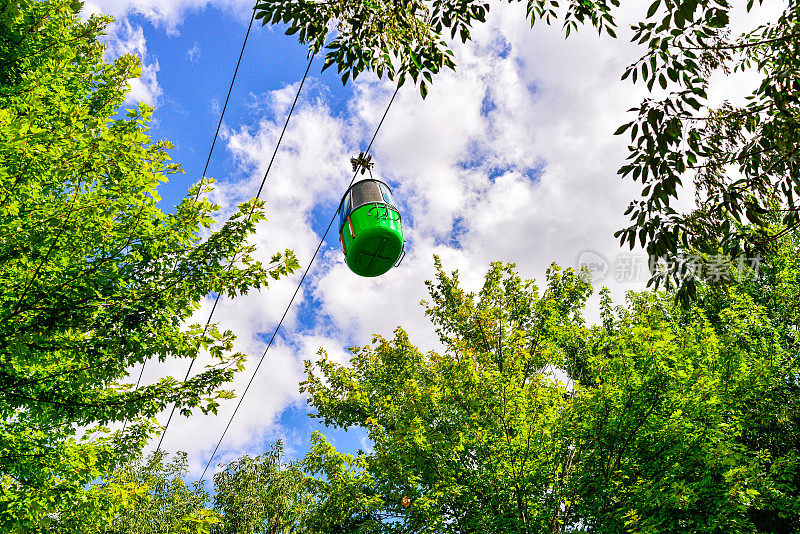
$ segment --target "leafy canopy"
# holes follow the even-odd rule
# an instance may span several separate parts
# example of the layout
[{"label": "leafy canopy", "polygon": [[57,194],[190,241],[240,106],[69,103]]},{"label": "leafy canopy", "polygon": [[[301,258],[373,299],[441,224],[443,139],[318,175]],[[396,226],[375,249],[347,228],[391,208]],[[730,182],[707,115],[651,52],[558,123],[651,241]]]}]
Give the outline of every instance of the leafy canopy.
[{"label": "leafy canopy", "polygon": [[[641,197],[632,200],[626,212],[631,223],[616,234],[622,244],[645,247],[654,262],[663,259],[668,268],[654,272],[651,281],[655,286],[676,284],[683,302],[697,295],[696,277],[702,278],[709,257],[723,254],[733,258],[762,254],[764,246],[800,225],[798,147],[800,116],[800,29],[800,5],[792,1],[778,18],[741,35],[731,31],[731,3],[727,0],[654,0],[640,20],[631,26],[631,40],[643,49],[642,56],[621,74],[621,78],[644,84],[653,94],[631,109],[637,116],[615,132],[630,134],[629,160],[620,167],[619,175],[642,183]],[[456,68],[448,40],[468,41],[473,24],[485,22],[490,3],[473,0],[332,1],[286,0],[263,0],[256,5],[256,16],[266,24],[287,24],[287,34],[294,34],[314,52],[325,50],[325,69],[335,64],[344,82],[368,70],[402,84],[409,75],[425,97],[434,76],[444,68]],[[567,36],[585,22],[616,38],[615,10],[620,7],[618,0],[525,0],[529,22],[561,23]],[[715,109],[707,99],[712,75],[746,71],[756,72],[761,81],[743,106],[727,102]],[[675,201],[695,192],[695,207],[684,213],[677,210]],[[697,253],[701,262],[682,261],[681,252]],[[747,13],[763,0],[747,0]]]},{"label": "leafy canopy", "polygon": [[[455,68],[455,61],[446,39],[460,38],[463,43],[471,39],[470,30],[475,22],[484,23],[491,5],[483,0],[435,0],[428,2],[421,0],[336,0],[320,2],[309,0],[261,0],[255,6],[256,16],[264,24],[286,23],[288,35],[297,34],[300,42],[308,45],[313,54],[325,49],[325,69],[335,64],[344,84],[365,71],[374,72],[380,77],[386,76],[402,85],[409,76],[418,85],[424,98],[434,77],[443,68]],[[619,0],[567,0],[563,9],[556,0],[525,0],[528,18],[532,26],[537,19],[549,23],[561,19],[567,35],[579,25],[588,21],[600,30],[615,36],[615,24],[610,12],[610,7],[619,5]]]},{"label": "leafy canopy", "polygon": [[[112,499],[98,494],[91,482],[140,450],[148,436],[158,429],[153,416],[174,402],[182,413],[215,411],[220,399],[233,395],[219,388],[241,367],[244,356],[232,351],[233,334],[186,323],[210,291],[234,296],[292,271],[298,266],[291,252],[275,255],[268,266],[257,260],[245,240],[263,218],[261,203],[250,201],[216,231],[210,230],[218,207],[203,197],[211,182],[203,179],[170,214],[158,209],[158,185],[181,168],[168,160],[169,142],[150,140],[147,131],[152,110],[145,105],[121,112],[130,79],[139,74],[138,60],[128,54],[110,63],[103,60],[104,46],[98,41],[109,17],[77,18],[81,4],[64,0],[18,1],[0,7],[0,200],[0,438],[0,530],[17,533],[46,528],[73,530],[125,502],[123,486]],[[149,360],[190,360],[201,354],[210,354],[210,364],[185,382],[169,376],[134,390],[128,370]],[[128,421],[124,431],[109,433],[108,426]]]},{"label": "leafy canopy", "polygon": [[109,531],[119,534],[149,534],[155,532],[170,532],[192,534],[273,534],[298,532],[297,527],[308,496],[304,488],[304,478],[297,465],[284,463],[282,456],[283,444],[279,441],[263,454],[255,457],[245,455],[228,464],[223,464],[220,471],[214,475],[214,502],[202,482],[185,483],[189,473],[186,453],[179,453],[167,464],[165,452],[157,452],[144,459],[138,459],[127,464],[108,477],[105,488],[121,484],[129,484],[139,489],[139,494],[134,506],[115,515],[108,527]]},{"label": "leafy canopy", "polygon": [[[635,111],[638,117],[618,129],[617,133],[630,132],[629,160],[618,172],[643,184],[641,199],[632,201],[627,211],[632,224],[616,234],[623,243],[644,245],[652,258],[675,257],[680,249],[696,251],[706,257],[721,252],[730,256],[763,254],[768,244],[800,225],[797,191],[800,186],[797,157],[800,110],[800,54],[800,5],[791,1],[777,19],[741,35],[731,32],[731,4],[725,0],[656,0],[651,4],[645,20],[633,26],[632,40],[646,48],[641,58],[627,69],[623,77],[644,83],[658,95],[644,100]],[[708,91],[712,75],[745,71],[755,72],[761,80],[742,106],[726,102],[716,109],[709,106]],[[677,281],[683,296],[692,296],[697,292],[689,264],[677,262],[666,272],[653,278],[654,283]],[[697,206],[687,214],[676,211],[673,201],[693,188]],[[756,2],[749,0],[746,7],[748,14]]]},{"label": "leafy canopy", "polygon": [[214,476],[215,495],[213,499],[214,507],[221,516],[221,522],[214,530],[214,534],[277,534],[302,532],[301,521],[309,502],[309,494],[306,488],[304,475],[296,463],[285,463],[283,459],[283,443],[279,441],[264,453],[255,457],[244,455],[235,461],[222,465],[222,470]]},{"label": "leafy canopy", "polygon": [[318,418],[334,427],[364,429],[371,448],[354,455],[341,453],[319,433],[312,437],[312,449],[304,461],[316,498],[307,515],[306,532],[404,533],[541,532],[653,533],[796,532],[800,525],[800,460],[796,446],[800,419],[797,346],[797,296],[784,303],[776,295],[800,276],[797,241],[783,241],[780,252],[772,255],[758,276],[727,288],[705,286],[689,309],[675,302],[673,293],[631,293],[625,305],[613,307],[606,291],[601,294],[601,324],[587,328],[580,315],[590,289],[574,271],[549,270],[546,288],[540,292],[532,281],[521,279],[511,266],[493,263],[478,294],[462,290],[456,273],[445,275],[440,265],[427,310],[446,351],[421,354],[400,328],[392,341],[377,337],[373,346],[354,349],[350,365],[338,365],[325,357],[306,364],[308,378],[303,384]]},{"label": "leafy canopy", "polygon": [[167,463],[167,454],[160,450],[146,458],[133,460],[109,474],[103,484],[103,490],[118,485],[128,485],[137,489],[137,497],[132,506],[123,509],[112,517],[107,526],[108,531],[120,534],[147,534],[155,532],[172,532],[184,534],[210,534],[213,528],[222,522],[218,513],[208,507],[210,496],[201,482],[185,483],[188,473],[188,459],[185,453],[179,452]]},{"label": "leafy canopy", "polygon": [[309,516],[309,532],[517,532],[547,528],[558,506],[561,482],[573,458],[567,442],[554,441],[552,434],[563,414],[566,404],[563,387],[552,379],[553,362],[566,367],[569,353],[584,334],[579,309],[590,288],[572,271],[551,270],[547,287],[541,294],[531,281],[523,281],[507,266],[494,263],[478,296],[460,289],[457,277],[448,278],[440,269],[437,284],[431,286],[432,304],[426,309],[448,349],[445,354],[419,352],[400,328],[392,341],[376,337],[377,346],[354,349],[351,366],[340,366],[324,358],[307,366],[308,377],[303,386],[311,403],[327,426],[364,428],[374,450],[354,456],[339,453],[321,434],[314,435],[312,451],[304,462],[309,473],[316,476],[317,501]]}]

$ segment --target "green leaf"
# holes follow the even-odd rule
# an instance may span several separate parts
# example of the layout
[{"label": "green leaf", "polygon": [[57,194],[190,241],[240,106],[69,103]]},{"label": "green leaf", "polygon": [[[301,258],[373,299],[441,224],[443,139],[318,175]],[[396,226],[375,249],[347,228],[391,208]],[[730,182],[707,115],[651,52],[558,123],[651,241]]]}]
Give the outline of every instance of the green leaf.
[{"label": "green leaf", "polygon": [[646,18],[651,18],[656,12],[661,2],[661,0],[655,0],[650,6],[648,9],[647,13]]},{"label": "green leaf", "polygon": [[625,132],[632,124],[632,122],[629,122],[620,126],[614,133],[614,135],[619,135]]}]

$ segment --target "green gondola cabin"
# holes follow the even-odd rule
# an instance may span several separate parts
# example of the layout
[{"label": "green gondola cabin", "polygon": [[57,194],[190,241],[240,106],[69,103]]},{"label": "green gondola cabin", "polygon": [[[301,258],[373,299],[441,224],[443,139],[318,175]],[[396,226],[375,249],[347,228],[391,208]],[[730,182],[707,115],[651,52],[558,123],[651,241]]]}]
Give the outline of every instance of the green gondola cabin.
[{"label": "green gondola cabin", "polygon": [[402,260],[405,242],[400,214],[389,187],[384,183],[375,179],[366,179],[353,184],[344,195],[339,206],[339,235],[348,267],[359,276],[372,277],[382,275]]}]

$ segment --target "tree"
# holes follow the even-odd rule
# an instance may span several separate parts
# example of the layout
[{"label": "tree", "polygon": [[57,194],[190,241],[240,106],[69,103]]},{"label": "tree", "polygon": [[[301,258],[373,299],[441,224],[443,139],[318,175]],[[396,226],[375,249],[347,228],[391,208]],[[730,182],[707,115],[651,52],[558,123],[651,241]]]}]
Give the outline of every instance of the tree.
[{"label": "tree", "polygon": [[104,489],[115,485],[126,484],[138,489],[134,505],[119,511],[107,525],[103,525],[99,530],[103,532],[112,532],[116,534],[148,534],[158,532],[196,534],[210,534],[213,527],[221,522],[220,515],[208,507],[210,496],[200,481],[187,484],[184,480],[188,474],[188,463],[186,454],[179,451],[169,463],[165,463],[166,453],[159,451],[152,454],[146,459],[134,460],[107,477],[103,485]]},{"label": "tree", "polygon": [[432,299],[426,310],[448,350],[443,354],[418,352],[401,328],[391,341],[376,337],[377,346],[354,349],[350,367],[338,365],[324,358],[307,366],[308,378],[303,384],[311,403],[327,426],[364,428],[374,449],[354,457],[340,453],[320,434],[314,435],[312,451],[303,462],[311,475],[322,476],[316,482],[317,500],[309,515],[309,532],[546,532],[560,520],[562,493],[576,458],[567,441],[558,440],[559,423],[569,405],[565,388],[552,376],[557,368],[567,367],[586,332],[579,311],[590,289],[574,271],[550,270],[546,289],[540,295],[533,282],[520,279],[509,265],[493,264],[478,296],[461,290],[457,276],[447,277],[439,264],[437,283],[429,285]]},{"label": "tree", "polygon": [[[124,487],[115,488],[119,495],[101,503],[110,494],[91,487],[90,482],[132,456],[158,427],[153,417],[173,402],[185,416],[195,409],[214,412],[220,399],[232,396],[220,388],[242,365],[243,355],[232,352],[232,333],[185,324],[207,294],[218,291],[230,296],[262,286],[298,267],[292,253],[276,254],[268,266],[254,259],[246,238],[263,218],[261,202],[249,201],[218,230],[210,231],[218,208],[203,197],[212,182],[203,179],[170,214],[159,210],[157,187],[181,167],[169,162],[167,141],[152,142],[146,133],[151,110],[146,104],[120,113],[129,80],[139,74],[138,59],[126,55],[109,64],[103,61],[104,46],[97,40],[110,18],[94,16],[84,22],[76,16],[82,5],[64,0],[5,2],[0,10],[0,208],[0,456],[0,528],[9,533],[48,528],[74,531],[93,514],[113,514],[113,507],[126,501]],[[211,355],[212,363],[185,382],[169,377],[135,390],[127,371],[148,360],[193,359],[202,353]],[[110,424],[128,422],[125,431],[109,432]]]},{"label": "tree", "polygon": [[[641,197],[632,201],[626,212],[631,224],[616,233],[622,245],[645,247],[654,264],[660,262],[664,267],[651,273],[654,286],[678,284],[678,297],[685,301],[696,296],[695,275],[703,276],[710,256],[723,255],[733,259],[762,253],[763,245],[800,225],[798,147],[800,116],[800,30],[800,6],[792,1],[777,19],[740,36],[731,32],[729,0],[653,0],[643,20],[633,25],[632,41],[644,47],[643,56],[620,75],[662,92],[633,108],[637,118],[621,126],[616,134],[630,133],[629,157],[618,173],[643,184]],[[256,16],[265,23],[286,23],[286,33],[295,35],[315,53],[325,49],[325,69],[335,64],[344,82],[368,70],[402,84],[409,75],[419,86],[423,98],[434,76],[444,68],[456,68],[446,38],[469,41],[472,24],[484,22],[490,5],[483,1],[421,0],[359,2],[346,0],[327,2],[263,0],[256,7]],[[614,12],[619,0],[572,0],[563,4],[549,0],[526,0],[528,20],[550,24],[560,20],[566,36],[587,22],[602,32],[616,38]],[[762,80],[743,107],[726,103],[714,110],[706,97],[712,75],[746,70],[755,71]],[[674,199],[696,192],[696,208],[684,214],[674,210]],[[747,12],[763,0],[747,0]],[[696,254],[698,262],[686,261],[686,253]]]},{"label": "tree", "polygon": [[800,419],[796,354],[781,335],[784,325],[774,325],[775,310],[764,306],[741,288],[711,290],[701,286],[697,304],[688,309],[675,303],[673,295],[650,292],[631,294],[627,305],[613,310],[608,302],[604,305],[604,325],[593,330],[579,356],[588,363],[564,421],[579,458],[570,483],[569,524],[582,526],[592,532],[741,532],[788,533],[800,530],[800,461],[797,444]]},{"label": "tree", "polygon": [[[721,253],[733,258],[745,254],[762,254],[767,244],[800,226],[800,215],[796,197],[800,179],[797,157],[800,110],[800,85],[796,76],[800,67],[800,5],[791,1],[778,19],[741,35],[732,34],[730,26],[730,4],[725,0],[656,0],[650,6],[646,20],[634,26],[633,40],[646,46],[646,53],[622,75],[666,92],[659,98],[646,98],[636,110],[637,118],[619,128],[618,135],[630,130],[629,160],[618,173],[643,183],[642,198],[629,204],[630,226],[617,233],[622,243],[645,245],[652,258],[671,258],[686,250],[699,253],[704,258]],[[711,108],[706,95],[712,74],[754,70],[762,80],[742,107],[726,102],[718,109]],[[697,291],[690,264],[674,260],[668,269],[654,275],[652,282],[678,282],[681,297],[693,297]],[[696,189],[696,209],[688,213],[678,213],[671,204],[687,181]],[[747,1],[748,13],[754,4],[754,0]]]},{"label": "tree", "polygon": [[278,441],[272,448],[260,456],[252,457],[245,455],[235,461],[223,466],[222,470],[214,476],[214,507],[221,516],[221,522],[214,530],[214,534],[278,534],[302,532],[299,526],[308,500],[304,477],[297,464],[284,464],[282,459],[283,449],[282,442]]},{"label": "tree", "polygon": [[614,307],[604,291],[601,324],[586,328],[579,316],[590,289],[575,272],[550,269],[546,290],[539,295],[532,281],[521,280],[511,267],[493,263],[480,294],[465,293],[455,273],[448,277],[439,266],[427,310],[446,348],[445,353],[419,353],[401,328],[392,341],[376,338],[374,347],[354,349],[350,367],[325,359],[307,363],[309,402],[328,426],[365,429],[373,449],[354,456],[340,453],[320,434],[314,435],[312,450],[304,461],[317,496],[306,519],[308,532],[495,532],[518,533],[549,532],[647,533],[700,532],[797,532],[800,528],[800,398],[797,381],[797,298],[783,304],[775,299],[784,285],[800,277],[797,241],[786,239],[766,270],[730,286],[701,286],[697,301],[687,308],[676,302],[672,292],[629,293],[627,304]]},{"label": "tree", "polygon": [[[376,0],[367,2],[348,0],[317,2],[302,0],[260,0],[255,7],[257,17],[264,24],[286,23],[288,35],[297,34],[300,42],[307,45],[313,54],[325,49],[325,69],[335,64],[344,84],[365,71],[374,72],[380,77],[384,75],[402,85],[409,75],[418,84],[423,98],[427,94],[428,85],[442,68],[455,68],[453,54],[444,38],[457,36],[464,42],[470,40],[470,29],[475,22],[484,22],[491,5],[483,0],[434,0],[430,2],[419,0]],[[568,0],[563,11],[555,0],[526,0],[527,14],[532,26],[539,19],[549,24],[562,19],[566,35],[588,21],[600,31],[615,35],[615,24],[610,12],[613,6],[619,6],[619,0]]]},{"label": "tree", "polygon": [[109,476],[104,484],[105,488],[127,484],[139,489],[135,505],[116,514],[106,531],[118,534],[147,534],[158,532],[197,534],[272,534],[298,532],[296,528],[302,514],[306,497],[304,478],[297,465],[282,463],[282,444],[279,440],[268,452],[256,457],[244,456],[226,465],[214,477],[213,509],[210,505],[212,498],[206,490],[202,480],[187,484],[188,466],[186,453],[177,453],[170,463],[165,463],[166,454],[161,451],[150,455],[146,460],[133,461]]}]

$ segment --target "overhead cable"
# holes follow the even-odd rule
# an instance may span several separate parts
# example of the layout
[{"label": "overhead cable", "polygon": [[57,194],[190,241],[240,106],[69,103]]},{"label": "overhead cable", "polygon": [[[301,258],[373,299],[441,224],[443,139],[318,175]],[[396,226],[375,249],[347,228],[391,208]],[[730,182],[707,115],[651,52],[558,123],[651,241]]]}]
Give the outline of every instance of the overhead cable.
[{"label": "overhead cable", "polygon": [[[259,198],[267,179],[289,123],[312,64],[315,54],[312,54],[310,58],[292,104],[270,160],[255,197],[255,200]],[[205,325],[203,333],[205,334],[210,324],[222,294],[221,290],[217,294]],[[176,408],[174,403],[163,432],[160,437],[156,452],[160,450],[165,435],[171,422]],[[183,381],[187,380],[197,357],[195,356],[191,361]],[[255,202],[246,216],[248,222],[255,208]],[[233,265],[233,260],[229,265]]]},{"label": "overhead cable", "polygon": [[[244,51],[250,34],[254,20],[256,11],[254,6],[253,11],[240,51],[238,58],[229,87],[219,119],[201,176],[206,177],[209,165],[227,107],[243,56]],[[146,359],[142,364],[135,386],[134,391],[138,390],[147,363]],[[198,187],[197,191],[194,197],[194,202],[198,199],[202,188]],[[124,421],[122,430],[124,433],[127,423],[127,417]]]},{"label": "overhead cable", "polygon": [[[336,218],[338,211],[338,206],[318,244],[315,251],[298,284],[285,310],[248,382],[243,392],[239,398],[237,404],[226,425],[204,469],[200,478],[203,479],[225,436],[245,397],[255,378],[260,367],[263,362],[293,303],[323,244],[326,237]],[[363,154],[368,155],[393,102],[399,90],[399,85],[395,90],[378,124],[366,150]],[[352,178],[348,187],[353,184],[360,169],[356,168]]]}]

